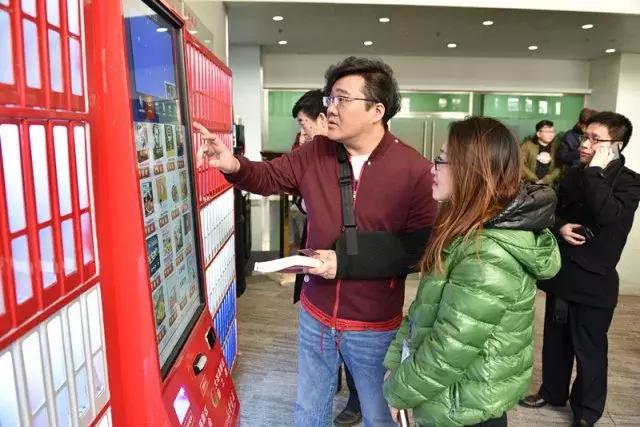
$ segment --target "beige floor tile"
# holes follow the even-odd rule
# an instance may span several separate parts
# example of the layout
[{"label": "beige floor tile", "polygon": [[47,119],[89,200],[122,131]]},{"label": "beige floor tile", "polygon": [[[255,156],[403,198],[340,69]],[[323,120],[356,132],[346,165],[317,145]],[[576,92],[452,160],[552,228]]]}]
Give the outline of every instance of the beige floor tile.
[{"label": "beige floor tile", "polygon": [[[284,287],[262,276],[248,278],[247,292],[238,300],[239,356],[234,378],[241,405],[241,423],[242,427],[275,426],[292,426],[296,392],[297,359],[296,354],[297,307],[292,304],[292,287]],[[609,335],[609,391],[606,412],[598,426],[640,426],[640,341],[640,330],[637,326],[640,309],[640,297],[621,297]],[[570,425],[572,418],[570,408],[544,408],[536,410],[518,407],[508,413],[509,425],[515,427],[565,427]],[[539,293],[536,303],[536,350],[534,362],[534,372],[531,391],[536,391],[540,384],[541,368],[542,321],[544,316],[544,293]],[[414,297],[418,283],[415,276],[408,279],[405,300],[405,311]],[[343,391],[334,398],[334,415],[338,414],[346,404],[347,394]]]}]

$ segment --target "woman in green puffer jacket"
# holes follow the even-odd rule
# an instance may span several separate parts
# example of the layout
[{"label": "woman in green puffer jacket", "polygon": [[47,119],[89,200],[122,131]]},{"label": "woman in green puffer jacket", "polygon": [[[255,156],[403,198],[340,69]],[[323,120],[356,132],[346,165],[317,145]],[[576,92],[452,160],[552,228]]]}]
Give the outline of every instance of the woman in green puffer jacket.
[{"label": "woman in green puffer jacket", "polygon": [[534,306],[537,280],[553,277],[560,268],[560,257],[555,237],[546,229],[551,223],[555,206],[555,193],[549,187],[520,183],[522,166],[518,141],[502,123],[490,118],[472,117],[451,125],[448,139],[433,167],[433,198],[441,203],[440,210],[422,264],[422,279],[415,299],[387,353],[385,364],[388,371],[383,390],[395,418],[399,409],[411,409],[418,426],[507,426],[506,414],[528,390],[532,374],[534,335]]}]

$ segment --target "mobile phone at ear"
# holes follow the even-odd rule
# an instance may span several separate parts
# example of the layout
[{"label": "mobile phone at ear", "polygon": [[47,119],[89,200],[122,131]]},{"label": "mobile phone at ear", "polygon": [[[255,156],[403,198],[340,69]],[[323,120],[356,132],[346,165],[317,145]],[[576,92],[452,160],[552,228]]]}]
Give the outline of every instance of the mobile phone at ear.
[{"label": "mobile phone at ear", "polygon": [[612,143],[609,149],[611,150],[612,156],[612,160],[616,160],[620,158],[620,148],[619,143]]}]

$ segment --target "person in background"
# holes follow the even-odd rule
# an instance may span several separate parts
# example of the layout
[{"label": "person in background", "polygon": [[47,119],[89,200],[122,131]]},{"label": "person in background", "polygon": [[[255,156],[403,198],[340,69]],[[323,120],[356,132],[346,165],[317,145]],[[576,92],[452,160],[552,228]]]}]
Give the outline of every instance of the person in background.
[{"label": "person in background", "polygon": [[[600,112],[590,118],[580,146],[580,167],[569,169],[558,190],[558,204],[554,229],[559,239],[562,264],[559,274],[551,280],[540,282],[538,287],[546,292],[546,299],[542,359],[542,384],[536,394],[528,396],[520,402],[522,406],[537,408],[547,405],[564,406],[569,399],[574,416],[573,426],[592,426],[602,417],[607,395],[608,344],[607,334],[618,299],[619,279],[616,268],[631,229],[640,198],[640,175],[625,166],[625,159],[621,152],[627,145],[632,133],[632,124],[625,116],[611,112]],[[574,358],[577,362],[577,374],[570,390]]]},{"label": "person in background", "polygon": [[306,142],[304,136],[303,136],[301,131],[300,131],[298,132],[297,132],[294,138],[294,142],[291,148],[291,152],[292,151],[298,148],[303,144]]},{"label": "person in background", "polygon": [[[299,125],[300,130],[292,147],[292,151],[311,141],[317,136],[326,136],[328,131],[327,126],[327,109],[323,104],[323,93],[319,90],[312,90],[307,92],[297,101],[292,109],[292,115]],[[344,367],[345,375],[349,396],[346,407],[334,418],[334,424],[342,426],[349,426],[357,424],[361,421],[362,417],[359,399],[354,380],[348,368],[343,363],[338,372],[338,380],[337,393],[342,389],[342,367]],[[294,232],[294,241],[299,243],[300,248],[306,248],[307,230],[306,208],[302,196],[294,196],[291,212],[292,228]],[[299,302],[305,274],[298,274],[295,279],[294,294],[294,303]]]},{"label": "person in background", "polygon": [[[201,146],[197,158],[200,164],[204,161],[226,174],[226,179],[242,189],[264,195],[286,192],[304,197],[308,218],[307,247],[316,250],[322,266],[308,270],[302,291],[298,328],[298,385],[294,419],[294,426],[331,426],[332,402],[336,390],[339,367],[343,361],[353,376],[360,400],[364,427],[395,426],[382,393],[384,372],[383,359],[401,321],[406,276],[418,262],[434,220],[437,208],[431,194],[430,162],[414,149],[403,143],[388,131],[388,122],[400,109],[399,89],[391,68],[381,60],[349,57],[327,69],[323,103],[327,108],[328,136],[318,136],[298,149],[267,162],[252,162],[241,156],[234,156],[221,141],[200,124],[192,123],[208,143]],[[343,221],[343,211],[349,214]]]},{"label": "person in background", "polygon": [[580,140],[586,130],[587,124],[590,118],[598,112],[588,108],[583,108],[580,113],[578,121],[571,130],[567,131],[563,136],[557,154],[557,158],[559,163],[566,167],[574,167],[580,165],[580,156],[579,152]]},{"label": "person in background", "polygon": [[[306,239],[305,233],[306,223],[306,213],[304,206],[303,199],[299,196],[293,196],[293,199],[289,214],[289,228],[291,232],[290,237],[290,254],[294,254],[299,249],[304,248],[304,243]],[[291,150],[292,151],[299,148],[305,141],[304,137],[301,132],[298,132],[295,137]],[[295,299],[294,303],[298,301]]]},{"label": "person in background", "polygon": [[440,202],[440,209],[421,265],[422,277],[416,296],[385,358],[387,370],[383,391],[395,419],[400,409],[412,409],[416,425],[446,427],[451,426],[472,426],[495,427],[507,425],[506,413],[528,390],[532,375],[534,336],[534,308],[537,280],[554,276],[560,267],[560,256],[556,240],[547,227],[552,224],[556,198],[552,188],[520,182],[521,156],[518,142],[512,132],[494,118],[472,117],[451,125],[448,140],[432,168],[434,199]]},{"label": "person in background", "polygon": [[560,143],[557,139],[553,121],[543,120],[536,124],[536,134],[530,139],[525,140],[521,145],[524,167],[524,179],[535,184],[542,184],[554,187],[557,182],[560,178],[562,170],[556,159],[556,156]]},{"label": "person in background", "polygon": [[308,91],[297,101],[292,109],[292,116],[298,123],[300,133],[305,142],[311,142],[315,136],[319,135],[326,136],[328,132],[327,108],[323,104],[323,98],[324,94],[321,90],[317,89]]}]

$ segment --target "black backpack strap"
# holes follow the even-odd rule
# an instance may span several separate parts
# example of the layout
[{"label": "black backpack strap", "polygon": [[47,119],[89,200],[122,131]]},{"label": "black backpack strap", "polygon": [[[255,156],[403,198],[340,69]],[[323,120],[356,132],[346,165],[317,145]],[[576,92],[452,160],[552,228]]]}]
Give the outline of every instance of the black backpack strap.
[{"label": "black backpack strap", "polygon": [[353,200],[352,173],[346,150],[342,144],[338,143],[337,155],[339,164],[339,183],[341,191],[342,218],[343,220],[342,226],[345,234],[346,242],[347,255],[358,255],[358,250],[357,231],[356,226],[355,215],[353,209]]}]

